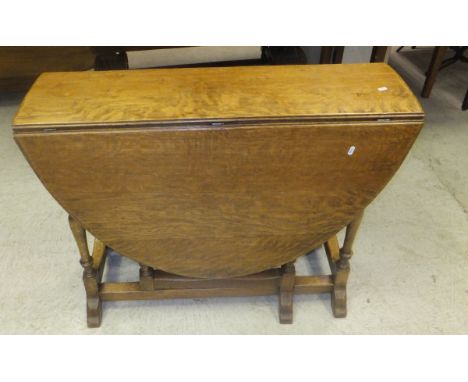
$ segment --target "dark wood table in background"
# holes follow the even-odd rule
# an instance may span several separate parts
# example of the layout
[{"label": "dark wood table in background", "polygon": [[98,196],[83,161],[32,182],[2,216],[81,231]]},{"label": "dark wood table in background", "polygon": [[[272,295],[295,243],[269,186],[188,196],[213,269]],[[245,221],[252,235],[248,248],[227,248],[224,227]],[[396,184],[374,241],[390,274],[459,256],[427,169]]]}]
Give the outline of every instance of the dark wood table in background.
[{"label": "dark wood table in background", "polygon": [[[342,63],[343,56],[344,52],[344,46],[321,46],[320,64],[338,64]],[[374,46],[372,50],[369,62],[384,62],[388,47],[386,46]]]}]

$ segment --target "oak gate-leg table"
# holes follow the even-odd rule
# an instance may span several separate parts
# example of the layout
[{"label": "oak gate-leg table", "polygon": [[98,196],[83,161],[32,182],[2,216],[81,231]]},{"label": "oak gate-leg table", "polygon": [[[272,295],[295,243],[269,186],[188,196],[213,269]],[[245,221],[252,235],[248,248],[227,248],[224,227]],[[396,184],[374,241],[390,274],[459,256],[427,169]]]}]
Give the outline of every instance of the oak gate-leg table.
[{"label": "oak gate-leg table", "polygon": [[[260,66],[53,73],[42,73],[25,98],[14,120],[14,138],[42,183],[69,215],[69,223],[79,250],[87,301],[88,327],[101,325],[102,301],[234,296],[278,295],[280,323],[292,323],[293,294],[308,293],[330,293],[334,317],[346,317],[346,290],[353,244],[364,210],[385,186],[402,163],[423,125],[423,111],[417,99],[401,78],[386,63],[367,64],[296,66]],[[133,282],[102,282],[108,249],[140,263],[139,279]],[[294,261],[324,244],[332,273],[324,275],[296,276]],[[87,246],[87,231],[96,238],[91,254]],[[346,236],[340,249],[336,235],[345,226]]]}]

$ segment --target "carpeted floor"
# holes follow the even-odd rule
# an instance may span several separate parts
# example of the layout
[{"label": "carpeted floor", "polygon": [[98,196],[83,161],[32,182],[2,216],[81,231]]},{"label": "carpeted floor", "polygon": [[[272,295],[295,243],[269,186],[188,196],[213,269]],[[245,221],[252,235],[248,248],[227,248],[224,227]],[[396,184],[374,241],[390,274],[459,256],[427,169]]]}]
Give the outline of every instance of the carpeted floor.
[{"label": "carpeted floor", "polygon": [[[104,303],[103,325],[98,329],[87,329],[85,315],[85,297],[76,247],[68,227],[66,214],[39,182],[12,139],[11,122],[21,100],[21,95],[0,95],[0,241],[0,333],[9,333],[144,334],[211,333],[238,334],[312,334],[468,333],[468,154],[468,111],[462,113],[460,106],[468,84],[468,67],[457,63],[440,74],[430,99],[421,100],[427,114],[427,122],[407,159],[395,177],[368,209],[356,242],[348,291],[349,313],[346,319],[333,319],[329,295],[297,296],[294,303],[294,325],[279,325],[277,297],[196,299],[169,301]],[[430,54],[430,49],[407,50],[391,54],[390,61],[418,95],[422,87],[423,77]],[[111,255],[112,270],[105,277],[116,280],[116,267],[123,275],[119,279],[136,279],[138,268],[128,260]],[[300,259],[299,271],[328,269],[321,249],[309,259]]]}]

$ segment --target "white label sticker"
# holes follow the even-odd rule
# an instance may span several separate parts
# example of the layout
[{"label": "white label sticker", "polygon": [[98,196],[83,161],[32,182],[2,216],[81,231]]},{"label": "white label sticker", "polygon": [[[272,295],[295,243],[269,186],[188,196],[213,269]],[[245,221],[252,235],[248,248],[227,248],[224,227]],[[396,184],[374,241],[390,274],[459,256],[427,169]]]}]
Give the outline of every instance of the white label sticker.
[{"label": "white label sticker", "polygon": [[347,156],[350,156],[354,154],[356,148],[355,146],[351,146],[349,149],[347,154],[349,155]]},{"label": "white label sticker", "polygon": [[378,90],[378,91],[383,92],[388,90],[388,88],[384,86],[383,87],[379,87]]}]

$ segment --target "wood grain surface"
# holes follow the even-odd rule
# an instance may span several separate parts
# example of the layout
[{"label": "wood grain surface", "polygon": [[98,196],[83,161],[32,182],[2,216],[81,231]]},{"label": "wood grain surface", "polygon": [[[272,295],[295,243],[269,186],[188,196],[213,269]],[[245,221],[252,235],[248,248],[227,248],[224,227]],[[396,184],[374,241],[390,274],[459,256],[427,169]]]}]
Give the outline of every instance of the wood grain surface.
[{"label": "wood grain surface", "polygon": [[422,110],[417,100],[397,74],[384,64],[208,68],[113,72],[44,74],[36,83],[25,99],[15,119],[15,138],[32,167],[50,193],[77,222],[106,245],[140,263],[144,272],[152,268],[188,277],[225,278],[248,275],[291,262],[322,244],[345,226],[371,202],[391,178],[407,154],[422,126]]},{"label": "wood grain surface", "polygon": [[44,73],[35,83],[23,102],[14,122],[16,130],[33,127],[40,128],[49,125],[57,125],[64,128],[80,125],[121,125],[170,122],[192,122],[198,124],[203,121],[209,121],[308,118],[312,121],[321,118],[369,117],[422,115],[421,106],[402,79],[387,64],[376,63],[372,64],[277,66],[259,66],[245,67],[166,69],[98,72],[54,73]]},{"label": "wood grain surface", "polygon": [[[118,252],[148,266],[184,276],[215,278],[242,276],[285,264],[319,246],[348,223],[356,214],[370,203],[390,179],[402,162],[422,126],[421,122],[395,122],[369,123],[361,122],[342,124],[305,124],[220,127],[195,129],[175,128],[116,128],[60,132],[16,134],[16,139],[31,165],[48,190],[66,210],[97,238]],[[353,145],[355,149],[353,155],[347,155]]]}]

